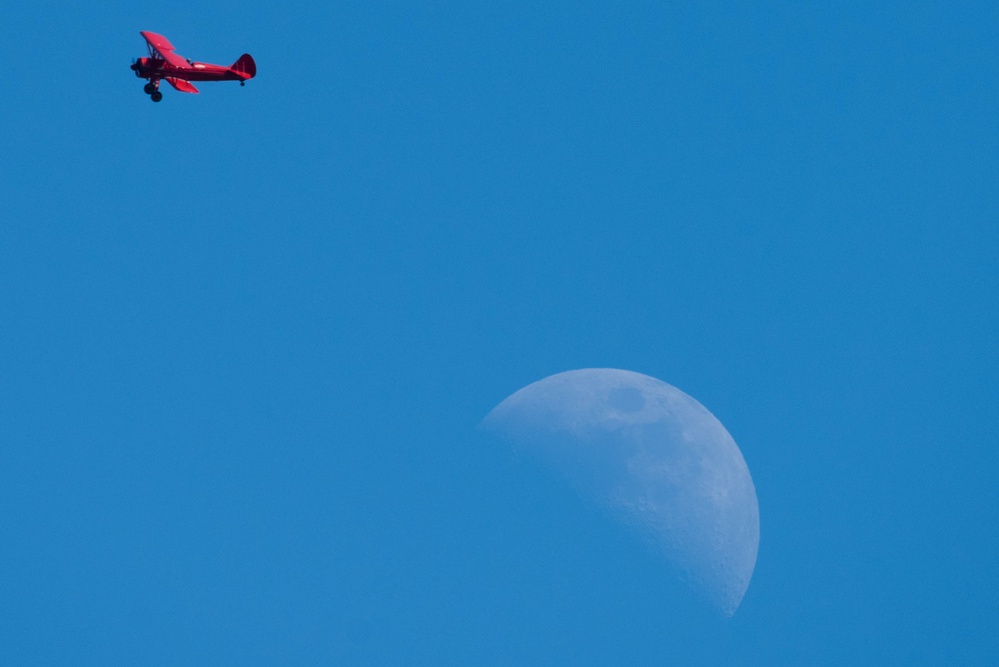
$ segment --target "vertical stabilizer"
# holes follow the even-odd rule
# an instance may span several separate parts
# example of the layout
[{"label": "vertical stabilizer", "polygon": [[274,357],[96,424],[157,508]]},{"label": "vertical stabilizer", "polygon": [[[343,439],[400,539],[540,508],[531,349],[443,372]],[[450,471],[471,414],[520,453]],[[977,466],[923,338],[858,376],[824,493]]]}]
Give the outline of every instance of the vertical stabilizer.
[{"label": "vertical stabilizer", "polygon": [[256,74],[256,66],[255,62],[250,54],[243,54],[229,69],[243,79],[252,79]]}]

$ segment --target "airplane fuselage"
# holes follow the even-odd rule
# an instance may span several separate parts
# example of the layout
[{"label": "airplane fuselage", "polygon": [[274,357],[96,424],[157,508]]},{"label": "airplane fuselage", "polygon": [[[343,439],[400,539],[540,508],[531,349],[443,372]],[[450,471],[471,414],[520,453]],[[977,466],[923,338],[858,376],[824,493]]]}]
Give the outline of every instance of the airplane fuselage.
[{"label": "airplane fuselage", "polygon": [[190,81],[218,81],[233,80],[244,81],[250,78],[246,73],[237,71],[229,67],[209,63],[191,62],[190,69],[183,69],[174,67],[163,60],[144,57],[138,59],[131,67],[135,72],[137,77],[153,80],[170,77]]}]

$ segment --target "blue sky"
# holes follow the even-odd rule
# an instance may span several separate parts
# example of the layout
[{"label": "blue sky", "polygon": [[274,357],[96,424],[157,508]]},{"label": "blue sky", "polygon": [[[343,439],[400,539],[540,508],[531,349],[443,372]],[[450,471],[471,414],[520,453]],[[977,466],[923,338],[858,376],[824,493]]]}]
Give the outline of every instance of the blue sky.
[{"label": "blue sky", "polygon": [[[695,664],[994,663],[999,657],[997,618],[997,279],[999,12],[993,2],[791,8],[781,3],[555,3],[473,7],[466,3],[247,2],[73,5],[42,1],[3,8],[0,158],[0,662],[7,664]],[[492,407],[521,387],[555,372],[611,366],[652,375],[689,393],[719,417],[743,450],[760,498],[761,542],[755,575],[738,613],[728,622],[702,615],[683,600],[660,560],[550,475],[481,440],[475,426]],[[196,97],[168,90],[152,105],[127,65],[145,51],[138,30],[162,32],[185,57],[225,64],[250,51],[260,71],[248,85],[204,84]]]}]

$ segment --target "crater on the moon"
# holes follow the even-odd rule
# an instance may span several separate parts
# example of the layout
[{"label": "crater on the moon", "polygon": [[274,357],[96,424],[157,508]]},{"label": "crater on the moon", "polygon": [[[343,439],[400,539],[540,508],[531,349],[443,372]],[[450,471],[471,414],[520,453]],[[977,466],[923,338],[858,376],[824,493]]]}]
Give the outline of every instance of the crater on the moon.
[{"label": "crater on the moon", "polygon": [[611,390],[608,397],[609,404],[614,408],[623,412],[637,412],[643,409],[645,405],[645,399],[641,391],[634,387],[620,387]]}]

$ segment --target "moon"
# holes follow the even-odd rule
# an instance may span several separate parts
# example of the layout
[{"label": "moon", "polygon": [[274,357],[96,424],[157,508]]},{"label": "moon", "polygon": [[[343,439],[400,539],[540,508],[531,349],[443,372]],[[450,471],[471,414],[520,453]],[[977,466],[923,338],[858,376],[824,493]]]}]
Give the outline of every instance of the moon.
[{"label": "moon", "polygon": [[575,370],[556,374],[522,388],[497,405],[481,422],[485,430],[544,460],[617,518],[643,535],[699,597],[725,616],[733,615],[743,599],[755,566],[759,541],[759,515],[757,498],[748,467],[735,441],[720,422],[695,399],[663,381],[635,372],[607,368]]}]

